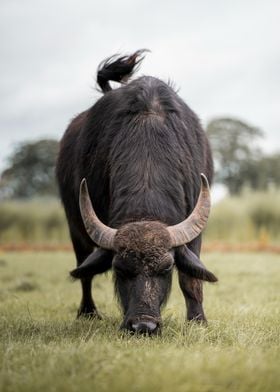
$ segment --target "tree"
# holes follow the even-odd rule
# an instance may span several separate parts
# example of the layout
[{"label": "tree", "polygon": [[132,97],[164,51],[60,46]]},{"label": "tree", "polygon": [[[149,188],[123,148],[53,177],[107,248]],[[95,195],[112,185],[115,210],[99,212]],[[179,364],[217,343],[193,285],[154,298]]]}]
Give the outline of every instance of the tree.
[{"label": "tree", "polygon": [[213,152],[216,170],[215,179],[216,182],[224,184],[232,195],[240,192],[244,184],[244,179],[241,174],[245,167],[261,157],[261,153],[255,142],[264,134],[257,128],[249,125],[237,119],[227,118],[219,118],[210,122],[207,127],[207,132]]},{"label": "tree", "polygon": [[260,190],[265,190],[272,186],[280,186],[280,153],[274,153],[274,154],[263,156],[258,159],[252,160],[248,162],[244,162],[240,169],[240,177],[242,178],[244,185],[248,186],[253,189]]},{"label": "tree", "polygon": [[35,196],[43,196],[56,195],[57,193],[54,170],[56,158],[58,153],[58,144],[57,140],[48,139],[30,143],[21,143],[11,155],[8,160],[8,168],[2,173],[0,181],[0,198],[29,198]]}]

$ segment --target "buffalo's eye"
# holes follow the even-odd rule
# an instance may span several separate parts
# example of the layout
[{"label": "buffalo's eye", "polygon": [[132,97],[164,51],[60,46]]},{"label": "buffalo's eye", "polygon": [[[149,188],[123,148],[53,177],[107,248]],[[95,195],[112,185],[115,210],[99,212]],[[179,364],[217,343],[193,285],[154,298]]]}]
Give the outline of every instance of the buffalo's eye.
[{"label": "buffalo's eye", "polygon": [[135,274],[130,270],[126,268],[124,268],[124,266],[120,264],[116,264],[115,266],[114,264],[114,269],[117,275],[123,278],[132,278]]},{"label": "buffalo's eye", "polygon": [[123,275],[125,274],[125,271],[122,266],[118,265],[114,265],[114,269],[116,273]]},{"label": "buffalo's eye", "polygon": [[165,268],[160,269],[159,274],[162,275],[169,273],[172,269],[173,268],[173,264],[171,264],[164,267]]},{"label": "buffalo's eye", "polygon": [[158,267],[158,274],[161,275],[167,274],[172,270],[174,263],[174,258],[172,253],[171,252],[167,252],[161,259],[161,261]]}]

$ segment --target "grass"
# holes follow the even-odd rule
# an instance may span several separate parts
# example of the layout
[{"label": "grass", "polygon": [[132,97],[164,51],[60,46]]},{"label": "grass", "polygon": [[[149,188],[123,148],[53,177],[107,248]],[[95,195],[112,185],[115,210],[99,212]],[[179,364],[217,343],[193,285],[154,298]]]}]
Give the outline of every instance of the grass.
[{"label": "grass", "polygon": [[118,331],[121,320],[121,314],[113,295],[111,275],[96,277],[94,285],[94,298],[103,317],[101,321],[74,320],[80,296],[79,283],[72,283],[66,276],[74,264],[74,256],[68,253],[9,253],[0,255],[0,356],[1,362],[0,391],[101,391],[150,391],[204,392],[235,391],[263,392],[280,390],[279,357],[279,280],[280,276],[279,256],[271,254],[226,254],[212,253],[204,256],[204,261],[208,268],[219,276],[220,282],[215,285],[205,284],[205,308],[209,323],[207,327],[184,323],[185,312],[183,297],[178,287],[175,273],[171,296],[163,313],[164,330],[161,337],[150,338],[130,336]]}]

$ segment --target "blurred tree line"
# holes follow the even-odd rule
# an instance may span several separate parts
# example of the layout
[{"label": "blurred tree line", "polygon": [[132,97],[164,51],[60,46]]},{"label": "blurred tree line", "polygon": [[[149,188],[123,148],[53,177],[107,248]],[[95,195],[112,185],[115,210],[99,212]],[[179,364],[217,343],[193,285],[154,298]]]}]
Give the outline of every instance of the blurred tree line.
[{"label": "blurred tree line", "polygon": [[55,178],[55,164],[59,146],[58,141],[51,139],[45,139],[34,142],[27,142],[19,144],[9,158],[7,168],[2,173],[0,180],[0,199],[25,199],[32,198],[36,196],[57,196],[57,188]]},{"label": "blurred tree line", "polygon": [[260,139],[264,137],[263,132],[259,129],[237,119],[229,118],[218,118],[209,123],[206,130],[212,148],[215,165],[215,182],[226,186],[230,194],[234,195],[240,193],[244,187],[250,188],[254,190],[267,190],[270,186],[280,186],[280,153],[264,154],[258,146]]},{"label": "blurred tree line", "polygon": [[[237,119],[229,118],[218,118],[209,123],[206,130],[212,148],[215,165],[215,182],[226,186],[230,194],[239,194],[244,187],[256,190],[265,190],[272,186],[280,186],[280,152],[265,156],[257,145],[264,133],[259,129]],[[57,187],[55,179],[55,165],[59,144],[57,140],[49,139],[44,139],[34,142],[28,142],[19,144],[9,158],[7,168],[2,172],[0,180],[0,199],[27,199],[37,196],[57,196]]]}]

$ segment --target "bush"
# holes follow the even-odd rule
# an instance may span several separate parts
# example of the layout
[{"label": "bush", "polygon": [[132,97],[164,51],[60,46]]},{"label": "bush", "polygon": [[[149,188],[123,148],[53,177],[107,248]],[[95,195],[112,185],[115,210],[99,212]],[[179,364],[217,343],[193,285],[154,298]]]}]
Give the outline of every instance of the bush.
[{"label": "bush", "polygon": [[205,235],[206,241],[221,241],[233,243],[242,242],[256,242],[261,241],[265,238],[267,242],[276,242],[280,237],[279,229],[280,227],[280,190],[273,189],[265,192],[244,191],[240,196],[228,197],[224,199],[220,202],[213,206]]},{"label": "bush", "polygon": [[35,199],[27,201],[12,201],[1,203],[0,208],[0,244],[9,243],[23,242],[32,243],[49,243],[53,244],[69,242],[68,229],[64,212],[60,202],[56,199]]},{"label": "bush", "polygon": [[[257,242],[274,243],[280,240],[280,190],[273,190],[266,192],[261,192],[245,191],[241,196],[228,197],[218,203],[213,205],[208,225],[204,237],[206,242],[237,243],[250,243]],[[68,229],[64,212],[60,202],[56,199],[35,199],[28,201],[12,201],[1,203],[0,208],[0,244],[11,243],[48,244],[60,244],[69,243]]]}]

